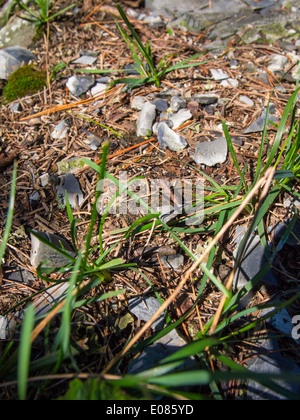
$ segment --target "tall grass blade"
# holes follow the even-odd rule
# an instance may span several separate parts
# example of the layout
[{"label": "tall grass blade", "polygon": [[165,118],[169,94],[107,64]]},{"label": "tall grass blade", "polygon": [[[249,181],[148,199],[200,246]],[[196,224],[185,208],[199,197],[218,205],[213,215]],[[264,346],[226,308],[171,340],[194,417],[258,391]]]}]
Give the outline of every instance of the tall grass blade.
[{"label": "tall grass blade", "polygon": [[34,307],[30,305],[26,308],[22,325],[20,343],[18,353],[18,394],[20,400],[26,400],[27,390],[27,384],[29,368],[30,363],[31,347],[31,334],[33,330],[35,313]]},{"label": "tall grass blade", "polygon": [[4,256],[9,237],[13,221],[13,217],[15,204],[16,188],[17,169],[17,165],[18,164],[14,163],[14,168],[13,173],[11,190],[10,195],[9,205],[6,222],[5,228],[0,249],[0,268],[2,264],[2,259]]}]

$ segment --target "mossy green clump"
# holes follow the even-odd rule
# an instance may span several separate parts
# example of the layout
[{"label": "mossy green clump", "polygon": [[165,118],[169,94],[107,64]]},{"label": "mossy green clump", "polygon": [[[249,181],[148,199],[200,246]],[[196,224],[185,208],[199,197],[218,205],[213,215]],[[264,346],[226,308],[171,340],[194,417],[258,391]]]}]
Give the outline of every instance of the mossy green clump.
[{"label": "mossy green clump", "polygon": [[19,98],[34,94],[41,90],[46,86],[47,82],[47,75],[45,71],[41,70],[37,70],[31,65],[26,65],[19,68],[9,76],[8,81],[3,91],[3,99],[5,103],[11,102]]}]

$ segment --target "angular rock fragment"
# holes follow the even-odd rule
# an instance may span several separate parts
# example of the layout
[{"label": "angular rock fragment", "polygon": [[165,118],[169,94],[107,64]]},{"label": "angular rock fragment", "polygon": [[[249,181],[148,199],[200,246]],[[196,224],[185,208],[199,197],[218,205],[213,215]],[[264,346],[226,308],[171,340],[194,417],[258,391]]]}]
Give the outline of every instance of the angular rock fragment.
[{"label": "angular rock fragment", "polygon": [[[134,314],[136,317],[145,322],[149,321],[151,318],[157,311],[161,306],[157,299],[153,297],[148,297],[138,297],[131,299],[128,301],[130,312]],[[158,330],[162,328],[164,324],[164,313],[152,324],[152,328]]]},{"label": "angular rock fragment", "polygon": [[92,87],[91,92],[92,97],[102,94],[104,94],[106,90],[107,86],[106,84],[102,83],[96,83],[96,85]]},{"label": "angular rock fragment", "polygon": [[184,109],[186,106],[186,101],[182,98],[177,96],[173,96],[171,99],[170,103],[171,109],[172,107],[173,112],[177,112],[181,109]]},{"label": "angular rock fragment", "polygon": [[221,69],[210,69],[212,76],[215,79],[213,80],[219,81],[224,80],[229,78],[228,74]]},{"label": "angular rock fragment", "polygon": [[197,164],[203,164],[209,166],[213,166],[219,163],[223,163],[227,160],[228,147],[226,139],[227,138],[221,137],[210,142],[206,142],[198,143],[196,147],[194,159]]},{"label": "angular rock fragment", "polygon": [[[31,254],[30,261],[32,266],[36,268],[43,263],[43,267],[48,268],[58,268],[70,263],[70,259],[60,253],[52,248],[41,241],[33,234],[31,234]],[[76,255],[66,240],[54,234],[46,233],[38,231],[33,231],[50,243],[61,249],[64,249],[70,256],[74,257]]]},{"label": "angular rock fragment", "polygon": [[58,124],[56,125],[51,133],[51,137],[55,139],[61,139],[67,136],[69,129],[69,124],[68,120],[63,120]]},{"label": "angular rock fragment", "polygon": [[91,55],[83,55],[81,56],[73,61],[72,60],[72,64],[88,65],[92,65],[97,61],[97,57],[89,56]]},{"label": "angular rock fragment", "polygon": [[219,98],[217,95],[213,94],[197,94],[193,96],[193,99],[202,105],[208,105],[212,104],[217,103],[217,102]]},{"label": "angular rock fragment", "polygon": [[[245,130],[244,130],[243,134],[249,134],[257,132],[262,132],[264,129],[265,124],[266,120],[266,114],[267,116],[266,110],[264,110],[259,118],[253,123]],[[277,117],[269,114],[268,117],[268,122],[271,122],[267,124],[268,129],[269,128],[271,128],[274,126],[270,123],[276,123],[279,121]]]},{"label": "angular rock fragment", "polygon": [[160,259],[163,267],[175,270],[179,270],[184,264],[184,256],[180,254],[175,254],[177,255],[165,256],[161,256]]},{"label": "angular rock fragment", "polygon": [[84,200],[82,191],[81,191],[79,183],[74,175],[68,172],[64,177],[60,177],[61,185],[56,186],[56,194],[58,195],[64,206],[66,205],[65,196],[67,194],[70,206],[75,209],[79,208]]},{"label": "angular rock fragment", "polygon": [[254,103],[248,96],[242,95],[240,97],[239,95],[239,100],[245,104],[249,107],[253,107],[254,105]]},{"label": "angular rock fragment", "polygon": [[163,122],[162,122],[158,124],[157,129],[157,135],[159,142],[160,146],[164,149],[165,149],[167,145],[170,149],[176,152],[183,150],[188,144],[184,138],[170,128],[169,128],[167,124]]},{"label": "angular rock fragment", "polygon": [[94,78],[91,76],[73,76],[68,79],[68,80],[66,84],[69,90],[74,96],[78,97],[84,93],[86,93],[94,83]]},{"label": "angular rock fragment", "polygon": [[181,109],[176,113],[172,114],[168,117],[168,121],[171,121],[172,124],[170,124],[171,128],[174,130],[178,128],[187,121],[192,118],[192,114],[190,111],[190,110],[185,109]]}]

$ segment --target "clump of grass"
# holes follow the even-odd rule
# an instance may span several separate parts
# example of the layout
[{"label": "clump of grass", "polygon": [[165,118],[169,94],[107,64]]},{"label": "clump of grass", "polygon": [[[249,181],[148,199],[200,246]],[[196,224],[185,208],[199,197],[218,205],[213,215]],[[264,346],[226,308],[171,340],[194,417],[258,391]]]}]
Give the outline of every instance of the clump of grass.
[{"label": "clump of grass", "polygon": [[47,76],[46,72],[42,70],[38,70],[31,65],[26,65],[20,67],[9,76],[8,81],[3,91],[3,101],[7,103],[11,102],[19,98],[22,98],[29,95],[32,95],[42,90],[46,86],[47,82]]},{"label": "clump of grass", "polygon": [[[123,38],[131,52],[131,56],[134,61],[134,69],[141,75],[137,77],[127,77],[115,79],[111,84],[111,86],[118,84],[126,84],[128,89],[132,89],[140,85],[147,84],[155,84],[158,88],[161,84],[162,80],[166,74],[181,69],[195,67],[207,63],[207,61],[194,61],[206,53],[205,51],[194,55],[176,64],[171,65],[175,54],[167,55],[157,64],[149,41],[146,46],[143,43],[121,6],[118,4],[116,5],[121,17],[129,32],[129,35],[115,19],[116,24]],[[126,69],[110,70],[96,70],[85,69],[76,71],[80,72],[94,74],[99,74],[115,72],[122,72],[131,71]]]},{"label": "clump of grass", "polygon": [[28,13],[26,15],[22,15],[21,18],[35,24],[35,25],[40,26],[44,25],[48,22],[63,14],[70,9],[74,7],[77,3],[74,3],[59,11],[55,13],[51,13],[53,8],[58,2],[52,2],[48,0],[33,0],[32,2],[34,6],[34,10],[27,5],[28,4],[21,0],[14,0],[14,2],[10,8],[9,11],[10,14],[12,7],[16,4],[22,9]]},{"label": "clump of grass", "polygon": [[[265,160],[261,150],[267,142],[266,128],[263,134],[257,169],[251,186],[246,180],[247,166],[243,169],[239,165],[224,121],[223,126],[231,155],[240,177],[239,185],[220,185],[213,179],[201,172],[208,182],[204,199],[204,209],[205,221],[213,221],[209,228],[214,237],[206,252],[208,259],[206,264],[202,264],[204,253],[199,259],[183,244],[179,234],[192,234],[207,233],[207,226],[193,227],[178,226],[176,221],[166,224],[159,220],[159,215],[150,213],[137,220],[130,226],[118,231],[122,237],[105,250],[103,244],[103,227],[110,208],[124,188],[130,197],[143,205],[141,198],[130,190],[130,186],[135,180],[130,180],[128,185],[121,185],[115,177],[105,171],[105,166],[108,148],[104,146],[101,164],[97,165],[89,160],[84,160],[97,172],[100,183],[105,179],[109,179],[119,188],[108,204],[100,219],[98,228],[99,244],[91,247],[91,239],[98,218],[96,204],[101,192],[101,185],[96,192],[89,228],[83,246],[78,243],[76,223],[66,196],[72,243],[78,257],[69,257],[70,264],[55,271],[69,274],[69,288],[64,299],[42,318],[33,320],[32,310],[27,311],[21,335],[20,347],[11,355],[13,343],[8,344],[0,360],[0,382],[14,378],[19,388],[19,397],[24,400],[30,389],[30,374],[35,376],[35,382],[42,371],[40,395],[44,395],[51,375],[61,373],[58,378],[70,377],[72,371],[75,378],[65,396],[66,399],[99,399],[106,398],[129,399],[133,397],[153,399],[157,394],[174,398],[202,399],[208,397],[218,399],[224,398],[221,384],[225,382],[254,380],[287,399],[299,398],[277,381],[295,382],[300,379],[295,373],[284,372],[277,374],[254,373],[234,360],[232,348],[243,341],[245,332],[249,334],[247,340],[255,342],[256,336],[251,334],[266,320],[282,310],[291,306],[300,296],[298,291],[286,292],[286,301],[273,301],[241,309],[239,304],[245,295],[252,292],[270,268],[279,248],[267,253],[267,240],[264,223],[270,209],[283,192],[292,190],[294,183],[300,180],[300,125],[295,116],[298,87],[289,100],[277,129],[277,134]],[[79,356],[88,353],[95,354],[85,341],[85,347],[71,338],[71,325],[76,310],[80,308],[84,314],[84,307],[124,292],[119,290],[95,295],[94,288],[111,280],[114,270],[130,269],[142,275],[153,289],[162,307],[139,332],[125,342],[120,352],[99,368],[99,347],[96,351],[97,371],[90,374],[78,362]],[[178,287],[164,302],[151,282],[135,265],[128,264],[117,258],[111,258],[112,252],[122,241],[141,233],[167,231],[191,260],[193,265],[178,280]],[[240,291],[235,291],[230,283],[225,286],[211,273],[218,240],[242,211],[249,212],[249,226],[238,251],[237,262],[243,257],[244,244],[256,228],[266,251],[267,263],[251,281]],[[190,343],[158,362],[155,368],[146,370],[135,375],[120,375],[120,366],[160,338],[181,325],[200,301],[205,301],[208,282],[212,282],[214,287],[223,294],[219,311],[207,321],[193,337]],[[167,317],[167,327],[145,339],[142,335],[162,312],[168,308],[178,295],[180,286],[184,286],[189,279],[199,277],[196,270],[199,266],[203,271],[197,297],[191,309],[174,323]],[[45,353],[29,358],[33,341],[45,330]],[[55,337],[50,339],[50,322],[60,313]],[[254,313],[267,308],[274,309],[263,317],[251,317]],[[38,274],[46,280],[50,271],[39,267]],[[193,362],[187,371],[184,363],[192,358]],[[295,210],[289,231],[299,214]],[[264,193],[261,197],[259,192],[264,186]],[[280,245],[288,238],[285,234]],[[188,391],[182,391],[183,387],[188,387]],[[221,364],[225,369],[217,369]],[[20,368],[15,369],[17,362]]]}]

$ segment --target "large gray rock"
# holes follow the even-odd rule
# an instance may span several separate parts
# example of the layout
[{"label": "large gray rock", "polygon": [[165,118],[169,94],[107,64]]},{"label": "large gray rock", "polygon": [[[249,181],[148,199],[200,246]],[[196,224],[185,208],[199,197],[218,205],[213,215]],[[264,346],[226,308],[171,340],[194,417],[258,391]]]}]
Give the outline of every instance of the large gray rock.
[{"label": "large gray rock", "polygon": [[[292,360],[285,358],[281,355],[277,340],[269,338],[261,343],[257,356],[251,359],[248,364],[248,367],[251,372],[256,373],[274,374],[278,375],[284,372],[292,373],[299,376],[300,372],[300,368]],[[281,400],[286,398],[274,391],[259,383],[252,380],[249,380],[247,384],[248,391],[247,392],[247,400]],[[284,379],[275,382],[279,385],[289,391],[299,395],[300,389],[299,384],[288,383]]]},{"label": "large gray rock", "polygon": [[14,17],[9,23],[0,29],[0,48],[18,45],[22,47],[27,48],[32,44],[33,39],[36,34],[37,26],[25,20],[18,17]]},{"label": "large gray rock", "polygon": [[23,65],[27,65],[32,61],[36,61],[38,58],[27,49],[19,46],[10,47],[4,48],[0,51],[0,79],[4,79],[7,80],[10,75],[16,70]]},{"label": "large gray rock", "polygon": [[[219,45],[213,45],[215,50],[225,49],[227,46],[226,42],[222,43],[223,40],[228,40],[238,33],[246,44],[257,42],[274,42],[278,40],[287,39],[291,37],[290,28],[296,31],[294,38],[298,38],[297,33],[300,29],[300,9],[298,0],[289,0],[287,5],[290,12],[286,13],[287,8],[281,8],[284,4],[284,0],[276,0],[272,1],[268,0],[256,1],[249,0],[245,1],[241,0],[212,0],[210,9],[208,1],[196,0],[188,0],[184,1],[176,0],[146,0],[146,7],[152,10],[164,12],[173,18],[169,26],[179,27],[183,30],[199,31],[208,30],[208,39],[218,43]],[[210,48],[210,44],[207,44],[207,48]]]}]

